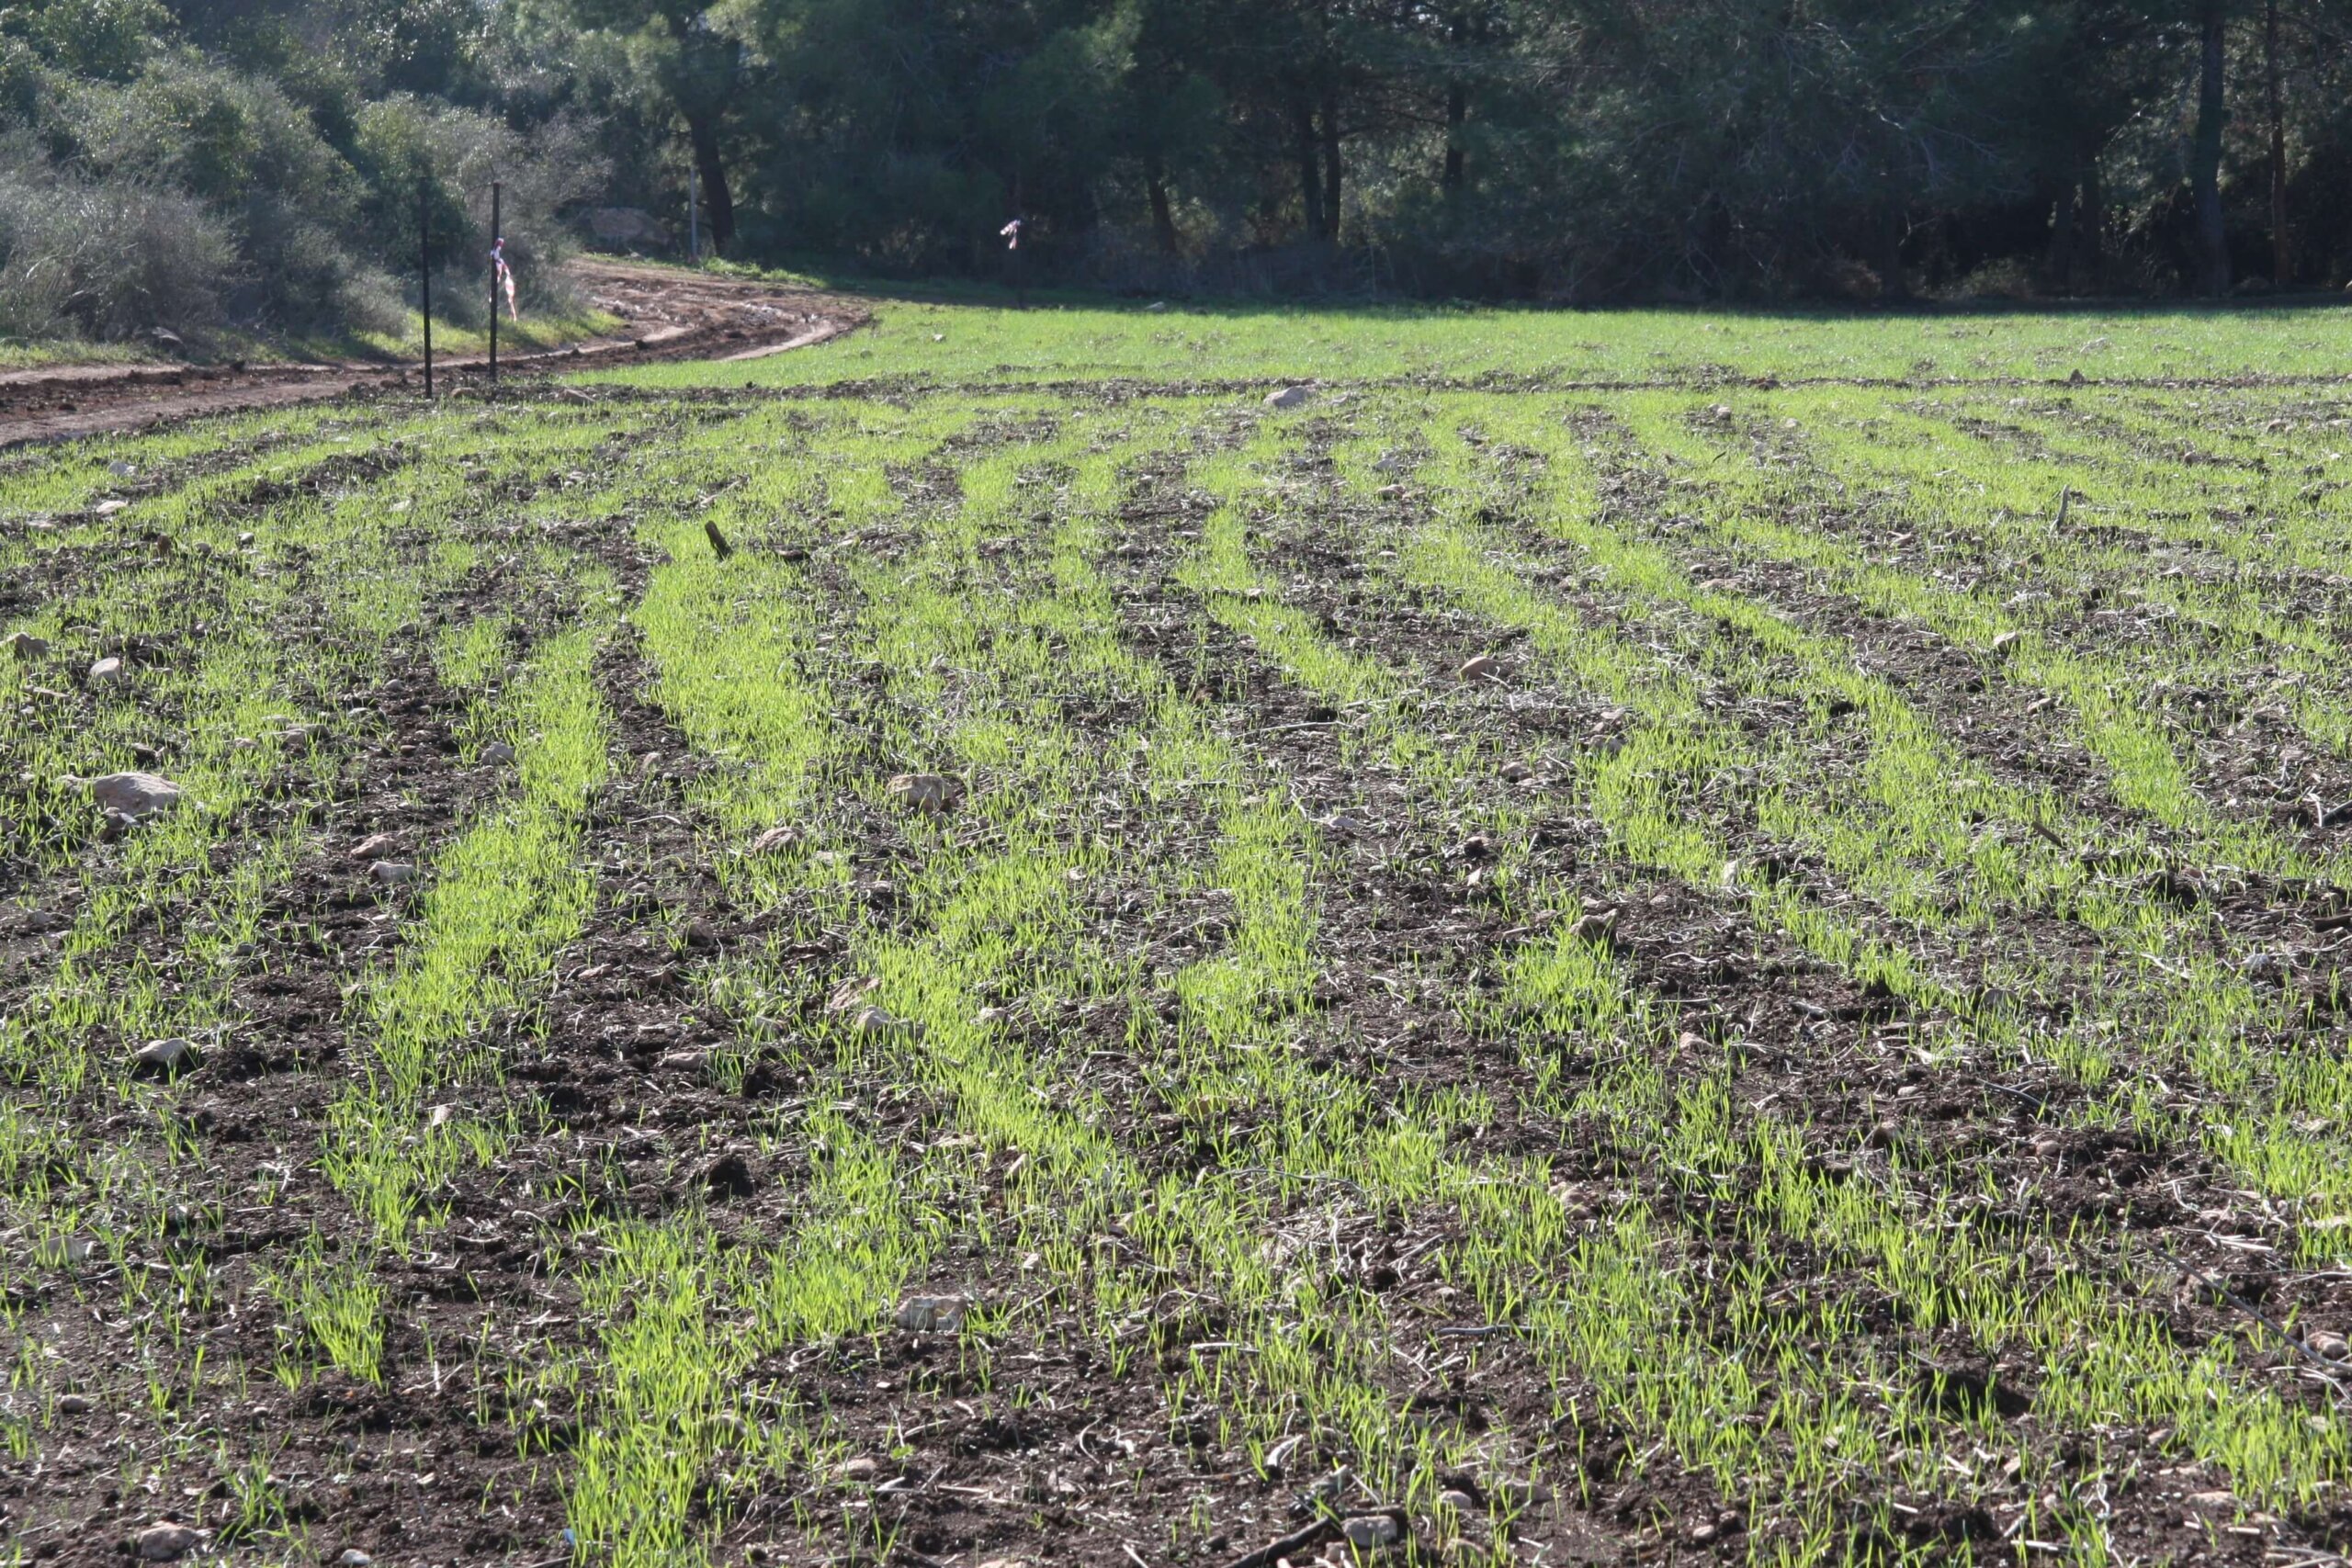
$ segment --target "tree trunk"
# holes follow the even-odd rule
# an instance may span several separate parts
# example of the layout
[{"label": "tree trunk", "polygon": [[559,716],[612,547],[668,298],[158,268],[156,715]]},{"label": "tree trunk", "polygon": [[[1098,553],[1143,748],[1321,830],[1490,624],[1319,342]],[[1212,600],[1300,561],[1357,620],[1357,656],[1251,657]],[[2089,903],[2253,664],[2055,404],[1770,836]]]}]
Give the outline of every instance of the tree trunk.
[{"label": "tree trunk", "polygon": [[1172,212],[1161,162],[1156,150],[1147,153],[1145,162],[1148,197],[1156,242],[1161,253],[1172,256],[1180,253],[1179,238],[1172,219]]},{"label": "tree trunk", "polygon": [[2076,270],[2084,287],[2094,295],[2105,291],[2104,254],[2104,197],[2098,150],[2094,148],[2084,152],[2080,160],[2081,210],[2077,225],[2078,261]]},{"label": "tree trunk", "polygon": [[2197,219],[2201,290],[2218,298],[2229,292],[2231,273],[2219,179],[2224,129],[2224,26],[2218,4],[2208,4],[2201,29],[2201,61],[2199,110],[2193,140],[2191,177]]},{"label": "tree trunk", "polygon": [[1327,92],[1322,101],[1320,115],[1324,190],[1323,202],[1324,238],[1336,242],[1340,232],[1343,169],[1336,96]]},{"label": "tree trunk", "polygon": [[2273,248],[2273,278],[2275,287],[2283,289],[2291,282],[2293,269],[2287,216],[2287,175],[2281,75],[2278,59],[2278,0],[2267,0],[2265,15],[2265,60],[2269,131],[2270,217]]},{"label": "tree trunk", "polygon": [[1880,214],[1877,243],[1882,298],[1894,300],[1905,300],[1910,298],[1902,253],[1906,226],[1905,215],[1901,206],[1889,202]]},{"label": "tree trunk", "polygon": [[715,119],[707,114],[687,114],[686,118],[695,162],[701,186],[713,252],[724,255],[729,249],[735,232],[731,196],[719,153]]},{"label": "tree trunk", "polygon": [[2077,186],[2072,180],[2061,186],[2055,198],[2050,241],[2045,265],[2045,286],[2055,292],[2069,292],[2072,288],[2076,249],[2075,226]]},{"label": "tree trunk", "polygon": [[1464,152],[1462,143],[1462,132],[1466,118],[1467,96],[1464,84],[1458,78],[1447,85],[1446,121],[1447,130],[1442,187],[1449,195],[1458,193],[1464,185]]},{"label": "tree trunk", "polygon": [[[1465,184],[1465,152],[1463,144],[1463,130],[1467,116],[1467,83],[1458,74],[1447,82],[1445,107],[1446,136],[1441,188],[1450,197],[1459,192]],[[1447,41],[1455,51],[1465,50],[1484,28],[1475,29],[1470,17],[1461,10],[1454,10],[1447,19]]]},{"label": "tree trunk", "polygon": [[1309,239],[1321,239],[1325,227],[1322,199],[1322,183],[1317,166],[1316,136],[1312,107],[1302,96],[1294,104],[1294,120],[1305,230]]}]

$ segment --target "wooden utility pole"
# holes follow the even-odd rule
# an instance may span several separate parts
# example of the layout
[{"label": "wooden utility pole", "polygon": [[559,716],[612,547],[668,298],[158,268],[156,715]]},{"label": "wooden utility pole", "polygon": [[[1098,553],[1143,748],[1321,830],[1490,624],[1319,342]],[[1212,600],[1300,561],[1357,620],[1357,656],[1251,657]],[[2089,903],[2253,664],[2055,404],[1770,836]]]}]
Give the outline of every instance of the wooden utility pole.
[{"label": "wooden utility pole", "polygon": [[430,184],[421,174],[418,203],[420,270],[424,360],[423,365],[424,398],[429,400],[434,397],[430,280],[431,257],[429,238]]},{"label": "wooden utility pole", "polygon": [[2274,251],[2273,285],[2282,290],[2291,283],[2292,268],[2287,218],[2287,176],[2281,73],[2278,56],[2279,26],[2278,0],[2265,0],[2265,59],[2269,130],[2270,222]]}]

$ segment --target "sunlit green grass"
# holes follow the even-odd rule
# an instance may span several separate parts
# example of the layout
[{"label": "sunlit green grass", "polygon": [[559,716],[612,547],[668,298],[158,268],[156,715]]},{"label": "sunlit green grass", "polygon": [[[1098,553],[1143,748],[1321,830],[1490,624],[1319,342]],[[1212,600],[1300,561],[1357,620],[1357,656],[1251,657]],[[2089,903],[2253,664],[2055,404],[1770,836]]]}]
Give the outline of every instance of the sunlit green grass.
[{"label": "sunlit green grass", "polygon": [[1305,310],[1242,307],[1046,306],[1027,311],[977,305],[897,303],[876,301],[875,326],[818,348],[736,366],[685,363],[609,373],[612,378],[647,386],[803,386],[884,378],[954,386],[1112,378],[1161,382],[1227,377],[1255,381],[1511,376],[1555,381],[1648,382],[1692,376],[2064,380],[2077,369],[2091,378],[2231,375],[2253,366],[2275,375],[2336,375],[2344,320],[2338,310],[2175,309],[2118,313],[1962,312],[1894,319],[1867,314],[1387,308]]}]

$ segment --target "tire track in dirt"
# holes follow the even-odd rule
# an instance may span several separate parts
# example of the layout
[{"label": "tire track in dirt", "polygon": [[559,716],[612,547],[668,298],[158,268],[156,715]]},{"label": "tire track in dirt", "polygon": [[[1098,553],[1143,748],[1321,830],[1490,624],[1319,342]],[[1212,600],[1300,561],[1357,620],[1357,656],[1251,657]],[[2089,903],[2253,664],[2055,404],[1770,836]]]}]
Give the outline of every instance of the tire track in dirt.
[{"label": "tire track in dirt", "polygon": [[[526,376],[678,358],[739,358],[814,345],[863,326],[871,318],[865,303],[834,295],[588,257],[571,263],[567,270],[600,304],[630,320],[654,322],[617,338],[596,339],[565,349],[502,356],[501,372]],[[239,360],[227,367],[86,367],[0,374],[0,448],[171,423],[193,418],[353,397],[375,400],[404,398],[421,364],[254,366]],[[435,357],[435,373],[447,378],[454,392],[487,377],[487,356]]]}]

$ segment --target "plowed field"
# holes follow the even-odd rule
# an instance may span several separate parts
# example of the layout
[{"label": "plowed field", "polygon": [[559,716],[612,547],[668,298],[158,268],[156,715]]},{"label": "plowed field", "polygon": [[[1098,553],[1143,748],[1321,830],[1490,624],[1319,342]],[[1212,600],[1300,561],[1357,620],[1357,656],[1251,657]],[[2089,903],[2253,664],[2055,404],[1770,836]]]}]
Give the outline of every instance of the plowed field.
[{"label": "plowed field", "polygon": [[428,406],[393,394],[0,456],[0,1521],[16,1561],[818,1565],[2047,1562],[2319,1565],[2352,1541],[2352,1069],[2340,959],[2352,930],[2352,408],[2336,313],[1881,321],[1378,314],[1277,317],[882,307],[876,331],[750,364],[657,367]]}]

